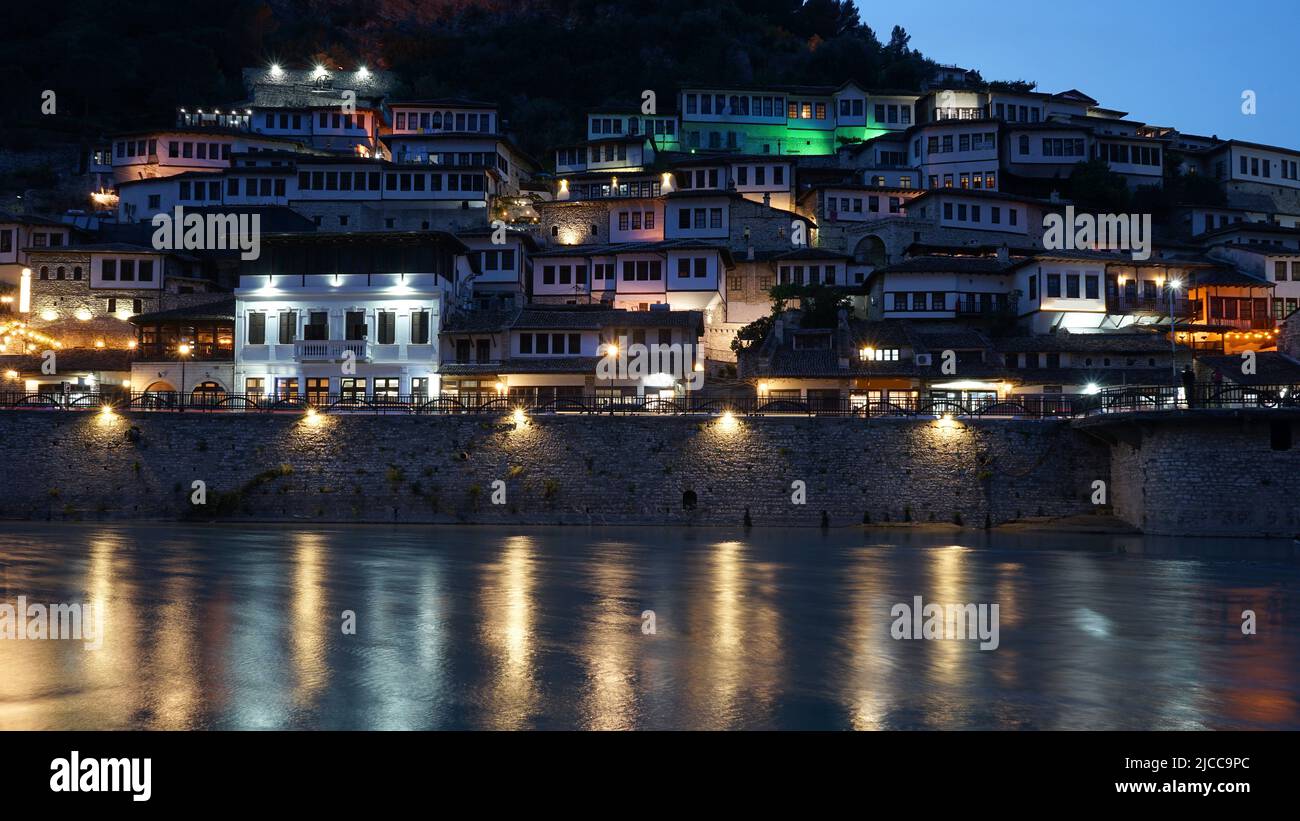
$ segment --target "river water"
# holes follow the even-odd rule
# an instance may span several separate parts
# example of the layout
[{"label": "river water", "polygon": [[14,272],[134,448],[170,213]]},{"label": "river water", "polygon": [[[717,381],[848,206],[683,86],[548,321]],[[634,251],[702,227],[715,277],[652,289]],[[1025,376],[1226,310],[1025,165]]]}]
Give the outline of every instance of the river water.
[{"label": "river water", "polygon": [[[1300,728],[1300,570],[1289,544],[966,531],[605,528],[83,525],[0,524],[0,611],[12,604],[15,630],[6,639],[0,614],[0,729],[257,728],[1107,729]],[[896,604],[911,604],[998,605],[996,649],[976,638],[894,639]],[[84,620],[81,639],[18,638],[19,597],[28,605],[78,604]],[[1243,612],[1254,611],[1253,634],[1243,634]]]}]

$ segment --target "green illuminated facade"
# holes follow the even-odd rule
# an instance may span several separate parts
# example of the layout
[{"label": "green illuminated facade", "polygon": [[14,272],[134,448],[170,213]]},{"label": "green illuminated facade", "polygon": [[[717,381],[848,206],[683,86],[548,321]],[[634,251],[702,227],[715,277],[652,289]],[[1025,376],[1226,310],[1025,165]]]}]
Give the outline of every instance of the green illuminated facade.
[{"label": "green illuminated facade", "polygon": [[863,141],[896,132],[886,129],[861,125],[830,128],[808,128],[795,125],[775,125],[740,123],[687,122],[683,124],[683,137],[687,150],[734,150],[744,154],[801,155],[830,155],[843,145],[841,139],[848,141]]},{"label": "green illuminated facade", "polygon": [[750,155],[832,155],[844,144],[902,132],[916,122],[915,109],[917,95],[895,92],[876,95],[849,82],[839,87],[793,86],[758,88],[694,87],[679,91],[682,150],[729,151]]}]

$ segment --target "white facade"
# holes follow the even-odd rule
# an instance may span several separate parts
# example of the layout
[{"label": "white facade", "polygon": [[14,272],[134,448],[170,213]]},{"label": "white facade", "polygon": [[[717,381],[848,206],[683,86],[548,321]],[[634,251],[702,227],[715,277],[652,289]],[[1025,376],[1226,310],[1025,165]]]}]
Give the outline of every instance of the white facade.
[{"label": "white facade", "polygon": [[992,190],[998,189],[998,174],[1000,166],[998,124],[987,120],[964,122],[960,120],[946,120],[919,128],[914,134],[911,149],[913,161],[919,168],[922,181],[927,188],[952,187]]},{"label": "white facade", "polygon": [[438,386],[437,367],[438,333],[446,291],[446,281],[431,273],[243,275],[236,293],[235,393],[306,399],[315,403],[319,397],[369,399],[417,395],[436,396]]},{"label": "white facade", "polygon": [[71,237],[71,229],[67,226],[42,221],[6,220],[0,217],[0,282],[15,285],[19,284],[23,269],[29,267],[28,248],[65,247],[69,245]]},{"label": "white facade", "polygon": [[1020,319],[1029,325],[1033,333],[1046,333],[1056,328],[1071,330],[1096,329],[1102,325],[1108,311],[1105,291],[1106,267],[1104,262],[1076,262],[1052,260],[1032,261],[1015,271],[1015,287],[1020,293],[1018,304]]}]

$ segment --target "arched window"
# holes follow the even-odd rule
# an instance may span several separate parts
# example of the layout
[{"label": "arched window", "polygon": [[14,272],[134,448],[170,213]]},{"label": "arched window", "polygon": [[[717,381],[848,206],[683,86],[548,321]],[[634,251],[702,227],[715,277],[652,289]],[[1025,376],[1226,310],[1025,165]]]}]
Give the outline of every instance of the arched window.
[{"label": "arched window", "polygon": [[82,278],[82,270],[81,266],[75,266],[73,269],[73,279],[79,282]]},{"label": "arched window", "polygon": [[60,281],[66,279],[66,271],[63,266],[59,266],[56,270],[56,279]]},{"label": "arched window", "polygon": [[44,280],[49,280],[49,271],[48,266],[42,266],[40,269],[39,279]]},{"label": "arched window", "polygon": [[436,129],[441,129],[442,125],[442,116],[441,112],[434,112],[433,117],[433,127]]}]

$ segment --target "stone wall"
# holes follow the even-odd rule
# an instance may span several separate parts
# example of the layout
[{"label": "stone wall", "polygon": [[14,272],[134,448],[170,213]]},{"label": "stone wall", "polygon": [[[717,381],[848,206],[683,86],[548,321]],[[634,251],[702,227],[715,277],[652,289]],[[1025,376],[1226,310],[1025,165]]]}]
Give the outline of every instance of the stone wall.
[{"label": "stone wall", "polygon": [[[1300,506],[1296,502],[1296,484],[1300,474],[1300,426],[1275,412],[1265,411],[1252,416],[1210,416],[1125,425],[1111,450],[1109,499],[1117,516],[1147,533],[1158,535],[1265,536],[1292,537],[1300,533]],[[1276,432],[1286,441],[1297,436],[1291,449],[1274,450],[1274,425],[1290,429]]]},{"label": "stone wall", "polygon": [[[755,526],[819,525],[824,510],[829,524],[958,522],[971,528],[1034,516],[1059,516],[1090,512],[1089,492],[1094,479],[1107,478],[1108,452],[1100,442],[1058,422],[876,420],[819,418],[535,417],[518,428],[510,418],[375,416],[226,415],[69,413],[0,411],[0,432],[10,464],[24,466],[0,498],[0,517],[47,519],[178,518],[189,514],[193,481],[206,482],[207,505],[194,511],[200,518],[493,523],[660,523],[738,525],[748,512]],[[491,503],[496,480],[504,481],[505,505]],[[792,503],[796,480],[806,487],[806,505]]]}]

